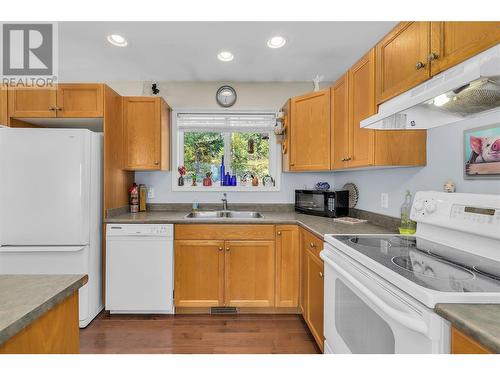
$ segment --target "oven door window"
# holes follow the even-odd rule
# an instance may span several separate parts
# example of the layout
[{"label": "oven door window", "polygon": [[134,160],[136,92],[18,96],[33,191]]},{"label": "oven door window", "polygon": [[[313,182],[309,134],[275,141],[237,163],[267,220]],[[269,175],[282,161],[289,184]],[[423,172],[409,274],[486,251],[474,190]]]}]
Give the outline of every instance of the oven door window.
[{"label": "oven door window", "polygon": [[335,326],[338,333],[353,354],[390,354],[395,353],[395,338],[391,327],[372,309],[361,299],[344,283],[340,279],[335,279]]}]

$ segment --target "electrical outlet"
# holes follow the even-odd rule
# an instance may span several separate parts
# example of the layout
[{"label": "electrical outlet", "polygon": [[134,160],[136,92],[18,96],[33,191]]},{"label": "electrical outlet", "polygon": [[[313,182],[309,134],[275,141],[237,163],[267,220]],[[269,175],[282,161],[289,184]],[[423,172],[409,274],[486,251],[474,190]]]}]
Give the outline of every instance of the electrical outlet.
[{"label": "electrical outlet", "polygon": [[154,192],[154,188],[155,187],[149,186],[147,188],[147,198],[149,199],[153,199],[155,196]]},{"label": "electrical outlet", "polygon": [[381,208],[388,208],[389,204],[389,197],[388,193],[381,193]]}]

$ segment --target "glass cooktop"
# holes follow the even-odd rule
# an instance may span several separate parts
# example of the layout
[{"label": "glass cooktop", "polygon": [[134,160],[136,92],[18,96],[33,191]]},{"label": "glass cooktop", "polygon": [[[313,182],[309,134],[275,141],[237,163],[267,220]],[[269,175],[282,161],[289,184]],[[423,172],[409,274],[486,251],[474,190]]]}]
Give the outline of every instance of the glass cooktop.
[{"label": "glass cooktop", "polygon": [[336,235],[334,238],[393,271],[423,287],[442,292],[500,292],[500,262],[489,259],[417,237],[411,236],[356,236]]}]

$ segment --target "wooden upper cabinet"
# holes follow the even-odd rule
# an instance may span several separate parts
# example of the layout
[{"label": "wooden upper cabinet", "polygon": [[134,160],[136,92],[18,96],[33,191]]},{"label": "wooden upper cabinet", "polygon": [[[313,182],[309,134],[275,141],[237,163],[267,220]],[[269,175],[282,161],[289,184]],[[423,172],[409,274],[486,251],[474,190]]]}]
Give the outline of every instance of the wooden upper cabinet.
[{"label": "wooden upper cabinet", "polygon": [[0,85],[0,125],[8,125],[8,118],[7,111],[8,113],[7,100],[7,88],[2,85]]},{"label": "wooden upper cabinet", "polygon": [[319,91],[291,99],[290,154],[290,171],[303,171],[326,170],[330,170],[330,89],[325,89]]},{"label": "wooden upper cabinet", "polygon": [[346,161],[347,167],[360,167],[373,165],[374,161],[374,130],[360,128],[360,121],[376,113],[375,102],[375,52],[373,48],[355,64],[348,72],[349,76],[349,153]]},{"label": "wooden upper cabinet", "polygon": [[431,29],[431,46],[428,58],[430,62],[431,74],[434,75],[455,65],[499,43],[500,43],[500,22],[432,22]]},{"label": "wooden upper cabinet", "polygon": [[57,99],[57,90],[54,88],[50,89],[30,88],[20,88],[10,87],[8,90],[8,116],[18,118],[45,118],[56,117]]},{"label": "wooden upper cabinet", "polygon": [[200,307],[223,306],[224,302],[224,241],[216,240],[175,240],[175,251],[174,298],[176,307]]},{"label": "wooden upper cabinet", "polygon": [[290,112],[291,104],[291,99],[288,99],[281,109],[284,115],[283,120],[284,133],[282,142],[281,147],[282,145],[282,170],[286,172],[290,171],[290,165],[291,161],[290,156],[290,145],[291,143],[290,138],[291,116],[291,110]]},{"label": "wooden upper cabinet", "polygon": [[76,118],[84,118],[103,117],[104,99],[104,84],[59,84],[57,90],[57,117]]},{"label": "wooden upper cabinet", "polygon": [[164,100],[159,97],[123,97],[123,115],[124,137],[125,164],[124,168],[127,170],[168,170],[170,167],[170,109]]},{"label": "wooden upper cabinet", "polygon": [[300,260],[300,256],[299,231],[297,225],[280,225],[276,227],[276,307],[297,307],[299,298]]},{"label": "wooden upper cabinet", "polygon": [[345,73],[340,79],[335,82],[331,89],[331,169],[340,169],[346,167],[346,161],[349,155],[349,91],[348,82],[349,74]]},{"label": "wooden upper cabinet", "polygon": [[389,99],[406,91],[424,81],[430,77],[430,69],[427,61],[430,49],[430,36],[431,22],[402,22],[383,38],[376,46],[376,100],[377,104]]},{"label": "wooden upper cabinet", "polygon": [[225,241],[225,306],[238,307],[273,307],[275,296],[274,292],[275,284],[275,247],[274,241],[236,241]]}]

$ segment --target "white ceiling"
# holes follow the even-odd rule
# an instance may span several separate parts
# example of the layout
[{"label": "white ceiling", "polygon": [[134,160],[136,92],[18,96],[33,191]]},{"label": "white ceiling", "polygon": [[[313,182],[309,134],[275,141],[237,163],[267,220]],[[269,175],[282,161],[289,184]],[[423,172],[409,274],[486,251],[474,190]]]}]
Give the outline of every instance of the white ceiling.
[{"label": "white ceiling", "polygon": [[[115,81],[128,80],[186,81],[311,81],[317,74],[324,75],[324,81],[332,81],[336,79],[394,26],[397,22],[60,22],[59,27],[59,80],[64,81]],[[106,36],[112,33],[121,34],[129,41],[128,47],[122,48],[113,46],[107,42]],[[271,49],[266,46],[267,39],[274,35],[281,35],[287,38],[287,44],[282,49]],[[230,50],[235,56],[233,61],[225,63],[218,61],[215,55],[222,50]]]}]

